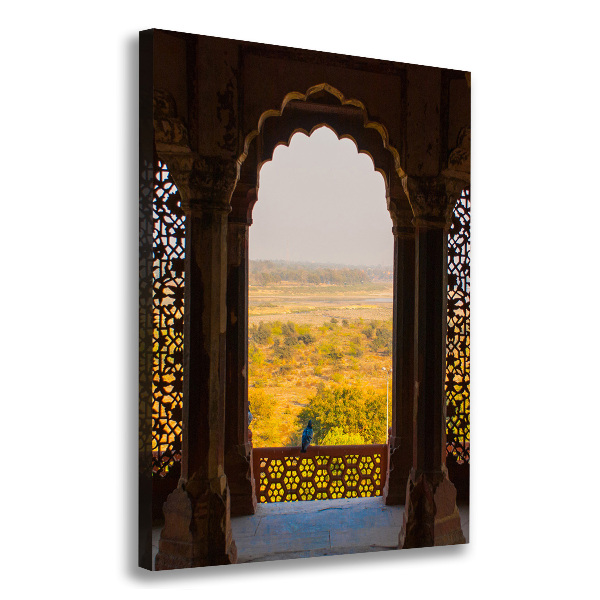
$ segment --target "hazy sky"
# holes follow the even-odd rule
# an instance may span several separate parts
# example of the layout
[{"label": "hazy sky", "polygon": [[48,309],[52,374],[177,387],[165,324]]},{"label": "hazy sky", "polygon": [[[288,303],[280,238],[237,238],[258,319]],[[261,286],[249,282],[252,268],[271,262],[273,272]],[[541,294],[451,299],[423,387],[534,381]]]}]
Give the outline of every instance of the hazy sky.
[{"label": "hazy sky", "polygon": [[358,153],[354,143],[347,139],[338,140],[336,135],[328,128],[319,128],[310,138],[300,133],[294,134],[289,147],[279,146],[275,151],[273,159],[261,168],[258,199],[253,211],[253,224],[250,229],[250,258],[346,264],[351,265],[382,265],[389,266],[393,264],[393,245],[392,222],[386,207],[384,182],[382,176],[374,170],[373,162],[367,155]]}]

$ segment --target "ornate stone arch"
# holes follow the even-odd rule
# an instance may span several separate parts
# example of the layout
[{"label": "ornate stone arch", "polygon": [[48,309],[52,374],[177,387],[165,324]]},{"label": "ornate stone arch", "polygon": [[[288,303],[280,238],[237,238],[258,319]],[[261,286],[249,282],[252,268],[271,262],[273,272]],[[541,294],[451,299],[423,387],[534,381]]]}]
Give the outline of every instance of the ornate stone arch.
[{"label": "ornate stone arch", "polygon": [[408,205],[402,182],[406,177],[398,150],[390,143],[387,129],[381,122],[371,119],[364,103],[354,98],[346,98],[342,92],[327,83],[321,83],[310,88],[304,93],[294,91],[287,93],[278,109],[268,109],[261,113],[256,127],[245,135],[242,152],[237,160],[238,182],[249,188],[251,183],[258,187],[260,167],[272,159],[275,148],[281,145],[289,146],[292,136],[299,131],[309,136],[316,129],[324,126],[333,131],[339,139],[351,139],[357,147],[357,151],[370,157],[376,170],[384,179],[388,208],[407,209]]}]

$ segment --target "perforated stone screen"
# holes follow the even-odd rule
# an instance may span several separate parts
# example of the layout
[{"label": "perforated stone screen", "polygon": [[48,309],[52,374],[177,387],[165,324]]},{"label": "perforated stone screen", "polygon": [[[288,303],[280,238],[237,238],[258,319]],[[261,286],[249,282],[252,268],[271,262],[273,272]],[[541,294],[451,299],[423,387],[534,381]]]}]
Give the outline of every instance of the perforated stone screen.
[{"label": "perforated stone screen", "polygon": [[153,434],[152,445],[154,474],[164,476],[174,461],[180,460],[181,454],[183,374],[183,343],[184,323],[183,319],[184,303],[185,218],[176,186],[171,179],[166,166],[159,161],[156,166],[153,202],[153,249],[153,379],[152,384],[153,402],[152,406]]},{"label": "perforated stone screen", "polygon": [[448,315],[446,379],[447,413],[447,448],[449,453],[454,455],[459,464],[469,461],[470,429],[469,419],[470,413],[470,262],[469,258],[470,248],[470,200],[468,191],[463,191],[460,199],[455,206],[452,223],[448,237]]},{"label": "perforated stone screen", "polygon": [[307,453],[301,453],[298,448],[257,448],[253,450],[253,465],[257,498],[258,502],[267,502],[298,501],[381,496],[385,482],[387,467],[387,445],[361,445],[359,446],[322,446],[309,448]]}]

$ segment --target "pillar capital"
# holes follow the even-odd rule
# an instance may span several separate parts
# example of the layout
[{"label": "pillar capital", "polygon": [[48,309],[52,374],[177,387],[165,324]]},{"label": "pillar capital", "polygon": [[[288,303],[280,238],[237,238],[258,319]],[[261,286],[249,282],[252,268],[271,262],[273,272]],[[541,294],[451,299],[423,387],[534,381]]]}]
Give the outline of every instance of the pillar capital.
[{"label": "pillar capital", "polygon": [[413,222],[413,215],[405,197],[404,202],[391,196],[388,200],[388,210],[393,224],[392,231],[395,239],[402,238],[407,238],[414,239],[414,234],[415,228]]},{"label": "pillar capital", "polygon": [[237,165],[235,161],[219,157],[197,155],[187,148],[160,151],[157,146],[159,158],[165,162],[181,196],[183,210],[189,215],[210,212],[228,214],[231,210],[230,202],[237,178]]},{"label": "pillar capital", "polygon": [[228,213],[233,192],[237,181],[238,169],[236,161],[226,158],[215,156],[197,156],[193,162],[192,170],[189,176],[189,184],[192,197],[199,200],[201,205],[214,207],[214,210],[224,210]]},{"label": "pillar capital", "polygon": [[437,177],[418,177],[408,176],[403,179],[403,185],[414,215],[413,224],[418,227],[439,228],[446,228],[450,225],[455,202],[460,196],[460,190],[456,189],[462,185],[454,179],[441,176]]},{"label": "pillar capital", "polygon": [[409,211],[405,211],[401,212],[397,211],[390,211],[393,223],[392,232],[396,239],[414,239],[415,233],[415,226],[413,222],[413,214]]}]

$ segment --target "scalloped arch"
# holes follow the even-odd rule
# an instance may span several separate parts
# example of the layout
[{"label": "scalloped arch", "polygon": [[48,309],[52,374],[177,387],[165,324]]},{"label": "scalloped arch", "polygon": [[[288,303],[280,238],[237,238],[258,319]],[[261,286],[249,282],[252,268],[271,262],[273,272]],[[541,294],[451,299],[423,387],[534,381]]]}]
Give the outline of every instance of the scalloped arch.
[{"label": "scalloped arch", "polygon": [[258,164],[258,170],[265,164],[273,160],[274,150],[281,146],[289,147],[293,136],[297,133],[302,133],[309,137],[318,129],[323,128],[327,128],[336,136],[338,140],[347,139],[353,142],[359,155],[363,154],[369,157],[373,165],[374,170],[382,176],[386,189],[388,188],[388,181],[387,174],[383,168],[377,168],[374,157],[368,150],[360,148],[355,138],[350,134],[340,134],[330,125],[326,122],[315,124],[310,130],[310,131],[302,127],[295,128],[288,137],[287,141],[283,140],[275,145],[272,157],[263,161]]},{"label": "scalloped arch", "polygon": [[[312,96],[320,92],[326,92],[337,98],[341,106],[351,106],[359,109],[362,113],[364,129],[374,129],[381,138],[383,147],[392,155],[395,173],[402,179],[406,175],[400,164],[400,157],[396,148],[389,143],[389,135],[384,125],[376,121],[371,121],[368,117],[366,106],[359,100],[351,98],[345,98],[341,91],[326,83],[322,83],[309,88],[306,93],[296,92],[290,92],[286,94],[279,109],[268,109],[261,114],[258,123],[258,127],[246,135],[244,142],[244,149],[238,160],[238,174],[249,153],[251,144],[261,131],[267,119],[274,117],[281,117],[287,105],[293,100],[306,102]],[[283,140],[274,147],[282,145],[288,146],[293,135],[299,131],[309,136],[318,128],[325,126],[334,132],[339,139],[351,139],[357,147],[358,152],[369,156],[373,162],[376,171],[383,175],[387,189],[389,181],[384,170],[376,167],[374,158],[369,150],[360,146],[351,134],[340,134],[325,120],[311,128],[310,133],[301,127],[295,128],[287,140]],[[271,160],[272,157],[261,162],[258,167]]]}]

